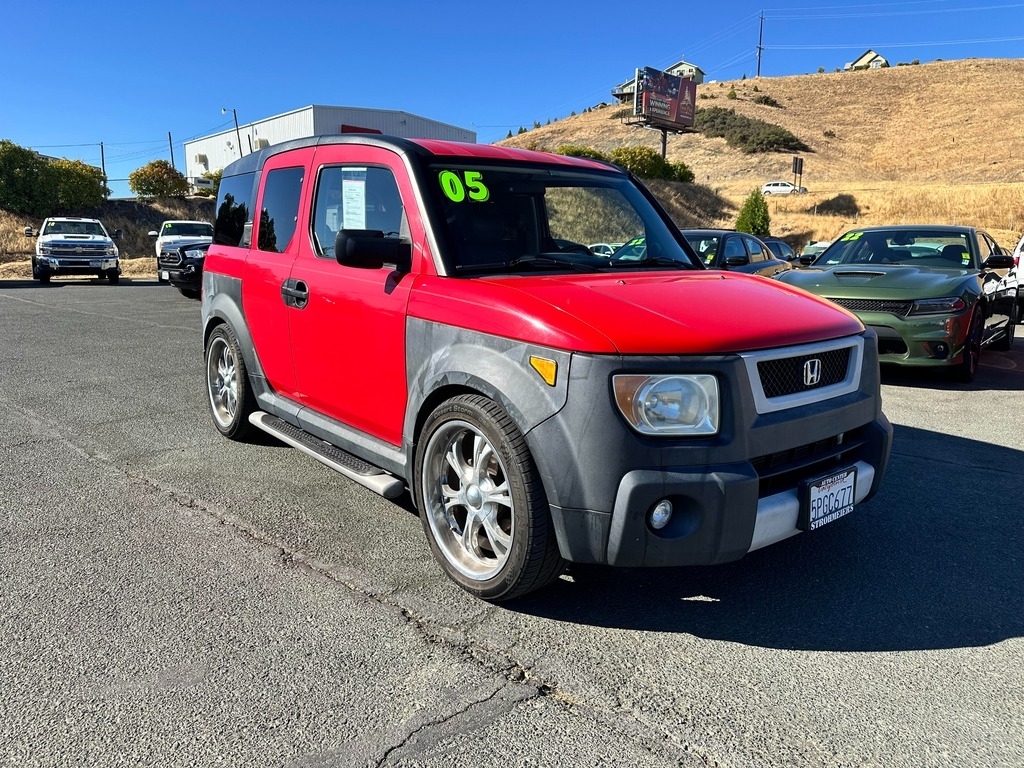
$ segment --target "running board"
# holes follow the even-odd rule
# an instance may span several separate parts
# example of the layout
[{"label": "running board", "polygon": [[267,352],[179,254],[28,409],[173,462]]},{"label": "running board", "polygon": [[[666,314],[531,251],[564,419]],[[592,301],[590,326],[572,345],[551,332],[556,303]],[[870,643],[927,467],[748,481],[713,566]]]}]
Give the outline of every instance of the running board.
[{"label": "running board", "polygon": [[256,427],[313,458],[352,480],[388,499],[396,498],[404,492],[405,487],[403,482],[379,468],[272,415],[261,411],[256,411],[249,416],[249,422]]}]

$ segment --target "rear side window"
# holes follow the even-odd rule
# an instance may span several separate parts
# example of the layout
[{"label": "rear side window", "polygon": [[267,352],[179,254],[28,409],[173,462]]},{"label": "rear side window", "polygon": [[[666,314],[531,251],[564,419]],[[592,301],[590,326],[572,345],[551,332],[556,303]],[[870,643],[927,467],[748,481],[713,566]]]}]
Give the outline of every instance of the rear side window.
[{"label": "rear side window", "polygon": [[760,244],[752,238],[745,237],[743,239],[749,253],[751,262],[764,261],[766,258],[764,251]]},{"label": "rear side window", "polygon": [[285,252],[295,232],[304,172],[304,167],[273,169],[266,174],[258,232],[258,250],[270,252]]},{"label": "rear side window", "polygon": [[254,173],[247,173],[221,179],[219,190],[213,242],[217,244],[236,247],[249,247],[251,238]]}]

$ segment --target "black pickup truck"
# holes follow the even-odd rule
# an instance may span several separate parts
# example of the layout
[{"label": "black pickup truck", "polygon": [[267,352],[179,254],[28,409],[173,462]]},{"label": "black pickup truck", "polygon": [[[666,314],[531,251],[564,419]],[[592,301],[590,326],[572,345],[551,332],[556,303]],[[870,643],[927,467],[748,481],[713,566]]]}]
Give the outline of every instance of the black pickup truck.
[{"label": "black pickup truck", "polygon": [[175,243],[162,249],[158,261],[158,276],[161,282],[168,282],[179,290],[184,297],[198,300],[201,296],[203,265],[210,242],[204,241],[192,243]]}]

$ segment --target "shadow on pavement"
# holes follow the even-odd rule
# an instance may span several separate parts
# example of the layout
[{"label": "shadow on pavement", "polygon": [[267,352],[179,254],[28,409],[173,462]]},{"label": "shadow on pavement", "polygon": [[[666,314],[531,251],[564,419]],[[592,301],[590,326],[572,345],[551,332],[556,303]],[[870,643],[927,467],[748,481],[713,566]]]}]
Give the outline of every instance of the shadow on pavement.
[{"label": "shadow on pavement", "polygon": [[802,534],[733,563],[711,567],[618,570],[592,567],[563,579],[547,590],[504,605],[508,609],[562,621],[624,629],[691,634],[705,638],[773,648],[833,651],[890,651],[981,646],[1024,635],[1024,452],[915,428],[896,426],[892,461],[879,495],[847,516],[812,534]]}]

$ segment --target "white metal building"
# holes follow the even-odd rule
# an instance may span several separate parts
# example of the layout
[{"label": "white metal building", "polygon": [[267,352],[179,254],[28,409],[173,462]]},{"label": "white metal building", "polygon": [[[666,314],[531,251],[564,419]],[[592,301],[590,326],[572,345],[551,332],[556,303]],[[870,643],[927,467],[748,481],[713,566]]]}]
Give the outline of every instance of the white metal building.
[{"label": "white metal building", "polygon": [[348,107],[311,105],[293,111],[245,124],[239,124],[237,134],[234,126],[221,132],[185,143],[186,177],[191,181],[202,176],[204,172],[220,170],[241,156],[278,142],[318,135],[358,132],[362,129],[373,129],[384,134],[408,138],[425,138],[476,143],[476,132],[401,111]]}]

